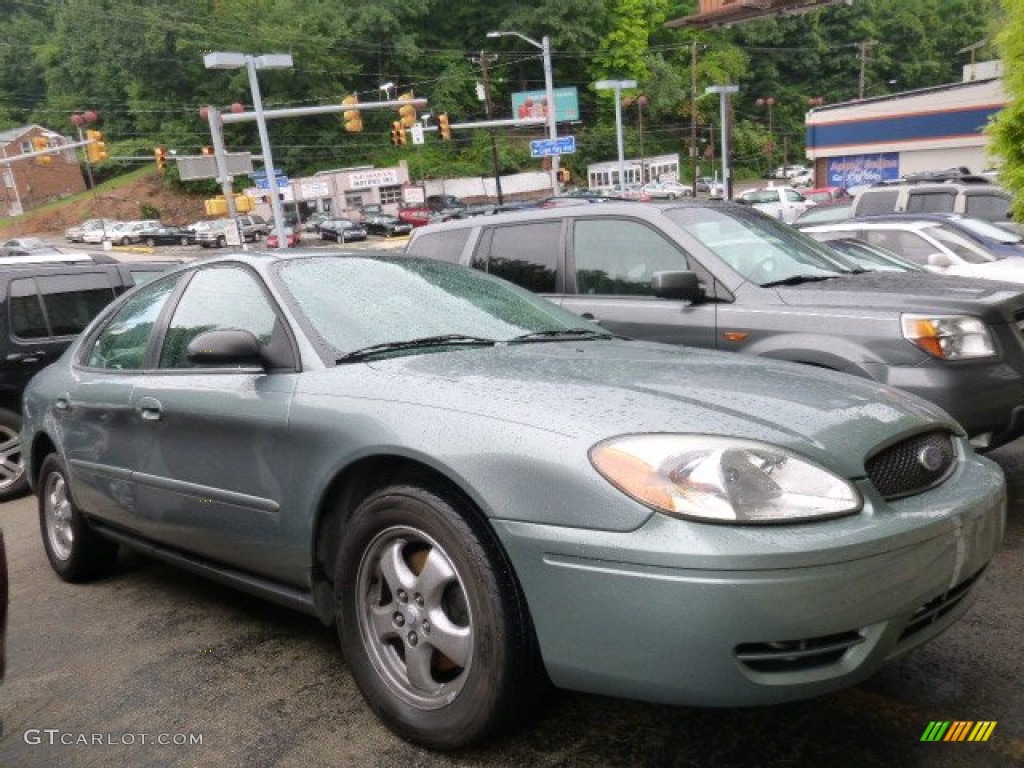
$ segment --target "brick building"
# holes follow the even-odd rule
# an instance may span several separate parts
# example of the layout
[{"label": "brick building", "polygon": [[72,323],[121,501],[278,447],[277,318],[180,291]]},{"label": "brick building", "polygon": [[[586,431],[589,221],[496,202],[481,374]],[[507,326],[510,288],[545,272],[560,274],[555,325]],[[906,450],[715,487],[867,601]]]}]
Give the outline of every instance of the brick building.
[{"label": "brick building", "polygon": [[44,147],[60,147],[70,142],[69,138],[38,125],[29,125],[0,131],[0,216],[14,216],[54,200],[83,191],[86,187],[76,149],[71,149],[55,152],[44,157],[18,159],[19,155],[30,153]]}]

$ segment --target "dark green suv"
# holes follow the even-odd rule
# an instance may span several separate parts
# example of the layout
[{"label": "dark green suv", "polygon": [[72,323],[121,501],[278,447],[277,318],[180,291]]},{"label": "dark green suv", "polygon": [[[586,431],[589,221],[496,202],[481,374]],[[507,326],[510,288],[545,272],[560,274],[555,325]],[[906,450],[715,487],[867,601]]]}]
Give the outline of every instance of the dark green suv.
[{"label": "dark green suv", "polygon": [[[41,369],[57,359],[71,342],[101,310],[118,295],[137,283],[134,271],[151,271],[145,263],[73,263],[69,264],[35,263],[15,264],[5,263],[0,273],[0,503],[15,498],[28,490],[23,470],[20,438],[22,393],[30,378]],[[168,268],[167,262],[151,265],[154,272]]]}]

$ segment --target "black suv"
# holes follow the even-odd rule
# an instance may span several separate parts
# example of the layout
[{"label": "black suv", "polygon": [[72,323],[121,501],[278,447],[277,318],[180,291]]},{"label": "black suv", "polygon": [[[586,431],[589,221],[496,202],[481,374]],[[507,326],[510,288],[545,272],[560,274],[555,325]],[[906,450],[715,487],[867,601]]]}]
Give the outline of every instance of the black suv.
[{"label": "black suv", "polygon": [[28,381],[36,372],[57,359],[71,342],[101,310],[117,296],[143,279],[147,273],[167,269],[170,263],[120,263],[64,264],[41,263],[6,264],[0,272],[0,503],[26,493],[28,488],[23,472],[20,437],[22,393]]},{"label": "black suv", "polygon": [[897,387],[935,402],[960,421],[976,447],[987,450],[1024,434],[1024,295],[1019,284],[919,273],[860,273],[838,261],[828,247],[753,209],[730,203],[683,201],[672,203],[606,203],[511,213],[429,225],[415,229],[405,251],[410,255],[465,264],[501,276],[623,336],[746,353],[842,371]]}]

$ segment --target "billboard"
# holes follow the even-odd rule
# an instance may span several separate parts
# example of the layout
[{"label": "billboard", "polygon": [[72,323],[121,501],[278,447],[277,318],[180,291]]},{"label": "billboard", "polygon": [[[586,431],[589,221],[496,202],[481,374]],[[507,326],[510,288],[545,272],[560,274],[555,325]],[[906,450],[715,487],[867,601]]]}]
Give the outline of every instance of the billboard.
[{"label": "billboard", "polygon": [[827,158],[826,165],[827,185],[843,187],[849,189],[873,184],[885,180],[893,180],[899,178],[899,152],[832,157]]},{"label": "billboard", "polygon": [[[512,112],[514,119],[535,118],[548,118],[546,93],[544,89],[512,93]],[[555,116],[557,122],[572,122],[579,121],[579,111],[578,92],[576,87],[554,88]]]}]

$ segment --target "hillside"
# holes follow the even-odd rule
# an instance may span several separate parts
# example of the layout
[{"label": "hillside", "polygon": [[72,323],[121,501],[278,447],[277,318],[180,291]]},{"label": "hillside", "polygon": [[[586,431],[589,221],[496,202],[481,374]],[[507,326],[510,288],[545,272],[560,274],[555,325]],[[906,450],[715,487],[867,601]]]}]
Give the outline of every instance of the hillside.
[{"label": "hillside", "polygon": [[0,239],[29,235],[61,233],[67,228],[88,218],[106,218],[128,220],[144,218],[141,208],[143,204],[151,205],[159,211],[161,220],[166,223],[184,225],[205,217],[203,198],[165,189],[160,176],[154,171],[133,179],[115,184],[105,184],[96,189],[24,214],[17,218],[0,222]]}]

